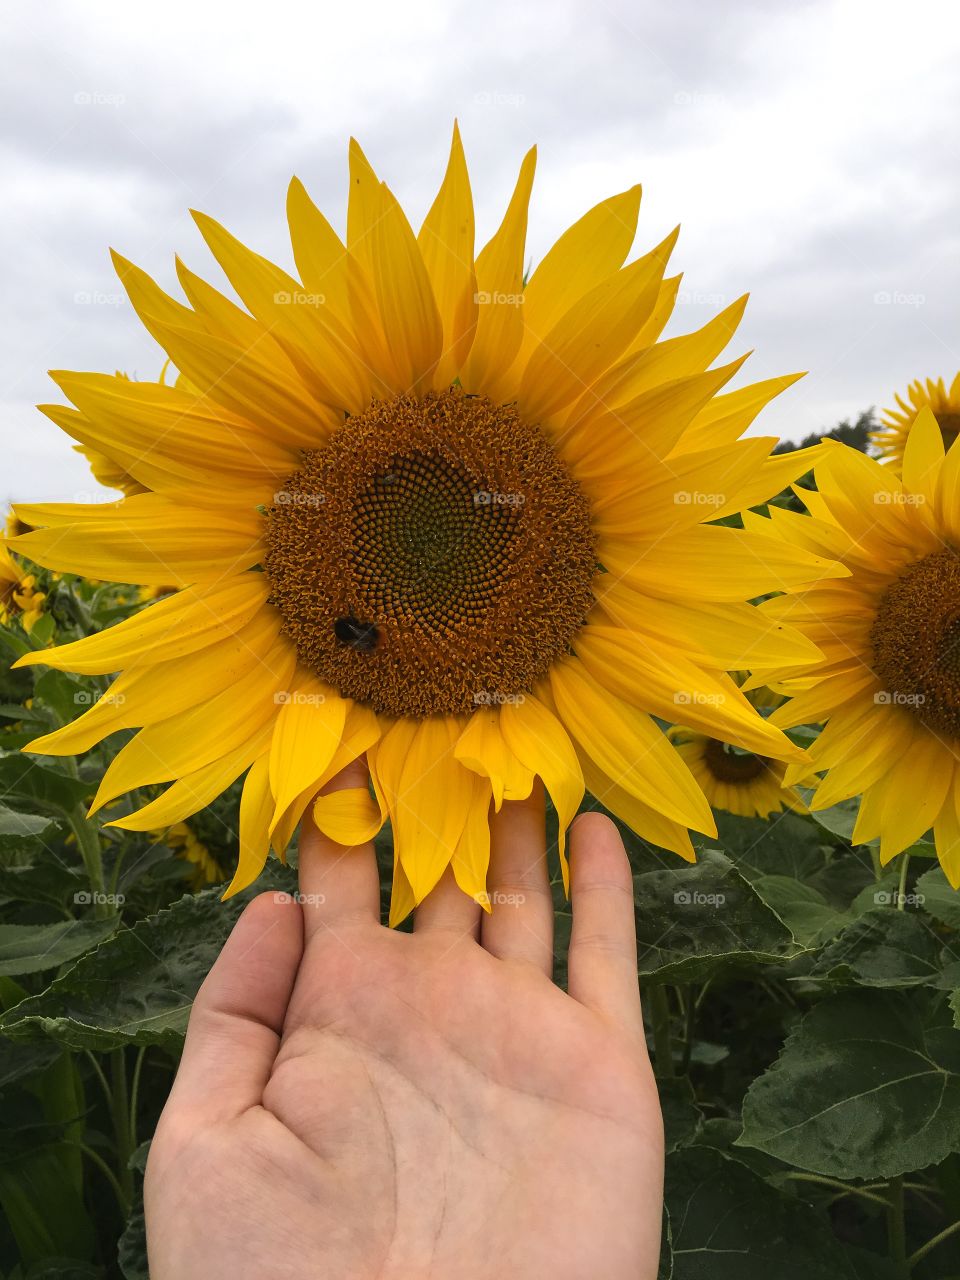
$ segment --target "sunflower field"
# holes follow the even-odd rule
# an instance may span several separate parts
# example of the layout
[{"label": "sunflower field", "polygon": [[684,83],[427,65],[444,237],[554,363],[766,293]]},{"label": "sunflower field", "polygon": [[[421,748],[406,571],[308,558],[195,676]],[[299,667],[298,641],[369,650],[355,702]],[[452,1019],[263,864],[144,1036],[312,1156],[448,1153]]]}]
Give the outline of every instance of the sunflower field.
[{"label": "sunflower field", "polygon": [[[263,888],[296,892],[298,828],[305,815],[346,849],[376,841],[384,921],[401,930],[445,874],[488,911],[489,813],[545,784],[557,932],[555,980],[564,985],[570,925],[565,834],[578,810],[602,809],[618,824],[632,864],[642,998],[668,1141],[660,1280],[942,1280],[960,1276],[960,779],[960,381],[915,383],[859,449],[833,436],[789,451],[747,429],[796,374],[729,389],[745,358],[718,365],[746,305],[738,300],[696,332],[663,339],[680,281],[668,268],[676,234],[630,258],[641,200],[638,186],[595,205],[528,273],[524,251],[536,153],[527,156],[499,228],[477,253],[469,175],[456,129],[445,176],[419,233],[354,143],[345,243],[294,179],[287,208],[296,278],[251,250],[206,215],[196,220],[237,301],[178,264],[182,302],[118,254],[115,266],[141,321],[169,357],[159,380],[56,371],[66,403],[42,405],[113,493],[104,503],[16,503],[0,553],[0,1275],[5,1280],[146,1280],[142,1171],[179,1058],[192,1000],[243,908]],[[357,759],[369,766],[371,786],[324,789]]]}]

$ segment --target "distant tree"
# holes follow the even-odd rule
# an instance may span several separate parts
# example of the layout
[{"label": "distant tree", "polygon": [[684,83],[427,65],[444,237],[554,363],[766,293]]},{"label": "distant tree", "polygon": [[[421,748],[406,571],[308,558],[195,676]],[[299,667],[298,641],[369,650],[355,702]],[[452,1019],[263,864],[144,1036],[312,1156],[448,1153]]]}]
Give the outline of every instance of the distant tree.
[{"label": "distant tree", "polygon": [[871,451],[869,436],[878,426],[875,408],[871,407],[860,413],[854,423],[845,419],[832,428],[819,433],[809,434],[799,442],[783,441],[773,451],[779,455],[812,446],[827,438],[837,440],[865,453]]}]

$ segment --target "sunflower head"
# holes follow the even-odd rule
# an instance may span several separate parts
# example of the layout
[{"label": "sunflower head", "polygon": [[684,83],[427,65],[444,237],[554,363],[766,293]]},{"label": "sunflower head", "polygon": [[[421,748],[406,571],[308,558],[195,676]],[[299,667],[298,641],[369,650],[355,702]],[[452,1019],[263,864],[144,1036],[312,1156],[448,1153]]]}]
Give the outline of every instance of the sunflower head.
[{"label": "sunflower head", "polygon": [[895,395],[896,408],[884,410],[880,428],[870,436],[881,458],[898,471],[902,468],[904,452],[909,431],[919,412],[926,407],[930,409],[941,432],[945,449],[949,449],[960,434],[960,373],[957,373],[948,389],[943,378],[922,381],[918,379],[911,383],[904,394]]},{"label": "sunflower head", "polygon": [[[525,279],[526,230],[536,153],[527,154],[502,221],[478,253],[469,174],[456,128],[445,177],[418,232],[356,144],[350,144],[350,189],[345,242],[294,180],[287,207],[296,278],[249,249],[206,215],[195,219],[237,297],[225,297],[178,261],[182,298],[167,295],[142,270],[114,255],[136,313],[180,372],[171,384],[89,373],[53,374],[71,404],[42,407],[89,455],[103,455],[127,495],[113,504],[25,506],[19,514],[36,529],[15,542],[40,564],[173,592],[104,633],[24,661],[117,676],[111,693],[73,724],[32,744],[34,752],[75,753],[122,727],[138,729],[107,769],[94,808],[142,785],[169,783],[165,793],[115,825],[146,831],[182,822],[243,775],[239,864],[231,893],[255,879],[271,847],[282,855],[306,809],[333,839],[356,846],[391,820],[396,854],[393,919],[402,918],[450,866],[462,890],[484,902],[491,807],[528,796],[538,776],[555,802],[563,835],[588,786],[608,807],[658,844],[692,859],[688,827],[714,832],[710,804],[659,726],[684,698],[690,728],[767,759],[803,756],[746,698],[726,671],[815,661],[819,651],[794,628],[769,624],[749,600],[838,571],[820,555],[716,520],[764,501],[811,466],[811,450],[773,458],[774,438],[741,438],[762,407],[795,377],[727,390],[743,359],[717,364],[743,312],[743,298],[694,332],[662,340],[679,282],[667,272],[677,233],[632,257],[641,193],[635,186],[587,210]],[[346,764],[365,755],[373,791],[323,792]]]},{"label": "sunflower head", "polygon": [[[761,609],[769,616],[799,627],[822,650],[822,660],[811,668],[785,668],[769,677],[780,691],[794,696],[771,717],[781,726],[827,722],[811,749],[814,773],[820,773],[813,807],[819,809],[861,795],[855,842],[878,839],[884,864],[932,829],[940,860],[951,883],[960,888],[960,458],[960,441],[945,447],[943,428],[930,408],[924,408],[908,433],[901,476],[846,446],[832,446],[816,470],[817,490],[804,494],[812,518],[772,511],[773,524],[782,537],[836,557],[848,570],[848,576],[769,601]],[[788,780],[795,780],[808,766],[788,769]]]}]

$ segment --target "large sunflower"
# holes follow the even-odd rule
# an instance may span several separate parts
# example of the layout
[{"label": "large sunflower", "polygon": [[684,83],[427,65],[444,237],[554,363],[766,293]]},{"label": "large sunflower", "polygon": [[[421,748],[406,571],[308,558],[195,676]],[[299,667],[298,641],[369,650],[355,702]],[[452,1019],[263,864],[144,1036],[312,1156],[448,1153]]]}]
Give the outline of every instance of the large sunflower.
[{"label": "large sunflower", "polygon": [[810,466],[809,453],[770,458],[771,438],[739,439],[764,404],[795,379],[791,375],[718,395],[743,362],[709,368],[735,331],[745,298],[690,335],[659,342],[679,281],[664,276],[676,233],[627,266],[641,199],[638,186],[598,204],[563,235],[523,287],[524,245],[535,153],[528,153],[501,226],[475,259],[473,205],[461,141],[455,129],[448,171],[418,235],[356,144],[351,145],[346,246],[295,179],[287,207],[298,280],[245,247],[208,216],[195,217],[245,310],[177,263],[186,305],[119,256],[115,262],[136,311],[181,372],[175,387],[78,372],[52,375],[76,407],[43,407],[81,445],[102,453],[148,491],[111,504],[21,507],[35,531],[15,541],[36,562],[111,580],[177,584],[177,593],[101,634],[24,660],[97,675],[123,670],[107,696],[74,723],[31,744],[40,753],[78,753],[120,727],[139,727],[105,773],[93,809],[140,785],[172,783],[161,796],[113,825],[145,831],[177,822],[203,807],[245,771],[236,891],[257,877],[272,845],[281,855],[308,803],[347,762],[366,754],[375,791],[347,790],[316,801],[317,824],[345,846],[365,840],[391,818],[396,852],[392,919],[400,919],[431,890],[449,863],[464,891],[483,899],[489,847],[488,806],[527,795],[539,775],[567,828],[587,786],[649,839],[692,859],[687,827],[714,832],[708,801],[652,716],[673,719],[682,695],[686,722],[749,750],[796,759],[796,749],[752,708],[725,671],[815,661],[817,649],[793,629],[767,620],[746,600],[838,571],[819,555],[767,535],[708,523],[767,498]]},{"label": "large sunflower", "polygon": [[944,379],[926,379],[925,383],[917,379],[906,390],[906,399],[898,393],[895,397],[898,408],[884,410],[880,428],[871,434],[871,441],[878,448],[881,459],[899,471],[902,465],[906,442],[909,431],[920,410],[926,407],[930,408],[941,430],[945,447],[949,448],[960,433],[960,371],[947,390]]},{"label": "large sunflower", "polygon": [[[818,810],[862,794],[854,842],[867,842],[879,836],[883,864],[914,843],[932,827],[940,862],[954,887],[960,887],[960,443],[945,452],[942,432],[932,411],[924,409],[909,433],[901,478],[875,460],[834,442],[814,470],[819,492],[800,490],[811,515],[771,509],[773,526],[787,542],[839,560],[851,575],[768,601],[760,607],[769,619],[800,628],[824,653],[816,667],[790,668],[764,675],[778,691],[795,695],[770,718],[782,727],[826,721],[826,726],[810,749],[814,771],[828,771],[818,785],[812,807]],[[790,766],[786,780],[795,782],[809,766]],[[771,523],[751,516],[747,523],[757,530]]]}]

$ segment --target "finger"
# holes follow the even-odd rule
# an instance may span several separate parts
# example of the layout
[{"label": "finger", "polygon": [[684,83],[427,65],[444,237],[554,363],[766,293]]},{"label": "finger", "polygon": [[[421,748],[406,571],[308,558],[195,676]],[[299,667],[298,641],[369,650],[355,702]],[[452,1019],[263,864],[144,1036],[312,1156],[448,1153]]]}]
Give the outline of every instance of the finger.
[{"label": "finger", "polygon": [[170,1107],[187,1109],[206,1125],[234,1116],[259,1103],[279,1047],[281,1031],[303,952],[303,914],[293,896],[282,894],[261,894],[247,906],[202,985],[193,1004],[183,1054],[170,1099]]},{"label": "finger", "polygon": [[644,1038],[637,970],[637,952],[632,873],[623,843],[614,823],[602,814],[581,814],[571,827],[571,869],[572,927],[568,961],[568,992],[574,998],[617,1023],[630,1034]]},{"label": "finger", "polygon": [[[299,881],[307,939],[320,930],[352,918],[368,919],[380,923],[380,884],[376,858],[372,841],[353,847],[339,844],[321,832],[314,823],[311,805],[304,816],[299,843]],[[353,788],[367,788],[369,776],[365,760],[359,759],[349,765],[322,789],[321,794]]]},{"label": "finger", "polygon": [[454,935],[461,934],[474,940],[479,936],[481,908],[478,902],[463,891],[456,882],[452,868],[448,866],[439,882],[418,907],[414,919],[414,932],[421,933],[443,931]]},{"label": "finger", "polygon": [[488,879],[490,910],[481,920],[481,941],[486,949],[500,958],[528,962],[551,976],[553,963],[553,904],[546,864],[545,808],[543,787],[537,779],[530,797],[526,800],[505,802],[491,820],[491,855]]}]

